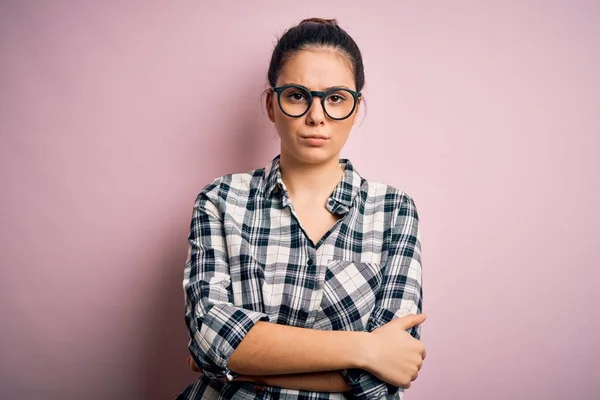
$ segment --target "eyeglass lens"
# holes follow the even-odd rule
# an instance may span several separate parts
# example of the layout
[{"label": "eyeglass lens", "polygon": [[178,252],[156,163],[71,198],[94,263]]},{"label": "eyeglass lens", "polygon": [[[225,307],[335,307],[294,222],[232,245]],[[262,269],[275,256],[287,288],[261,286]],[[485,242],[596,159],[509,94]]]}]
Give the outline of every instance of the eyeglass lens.
[{"label": "eyeglass lens", "polygon": [[[331,118],[340,119],[348,117],[353,111],[355,103],[355,98],[350,92],[340,88],[328,93],[324,100],[324,105],[325,111]],[[290,87],[283,90],[280,95],[279,102],[282,111],[291,116],[299,116],[304,114],[310,106],[309,101],[310,95],[306,90],[295,87]],[[320,97],[315,97],[312,101],[320,101]]]}]

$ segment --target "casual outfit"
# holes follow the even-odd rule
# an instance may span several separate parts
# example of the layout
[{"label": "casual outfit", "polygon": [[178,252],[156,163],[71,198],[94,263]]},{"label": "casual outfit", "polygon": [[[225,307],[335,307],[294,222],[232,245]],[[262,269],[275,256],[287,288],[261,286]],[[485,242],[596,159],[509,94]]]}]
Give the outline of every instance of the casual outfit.
[{"label": "casual outfit", "polygon": [[[360,176],[348,159],[340,159],[344,176],[328,198],[326,208],[341,218],[316,244],[310,240],[296,214],[282,179],[278,155],[266,167],[245,173],[224,175],[205,187],[198,196],[194,205],[189,237],[190,249],[183,282],[186,300],[186,322],[191,338],[189,348],[203,374],[176,399],[196,400],[205,399],[378,399],[382,398],[401,399],[403,390],[388,384],[363,370],[349,369],[340,371],[352,388],[352,393],[320,393],[269,387],[259,390],[250,382],[229,382],[237,375],[227,368],[229,358],[251,328],[259,321],[320,330],[372,331],[393,319],[422,312],[421,257],[417,211],[413,199],[402,191],[385,184],[370,182]],[[409,329],[411,336],[420,339],[420,326]]]}]

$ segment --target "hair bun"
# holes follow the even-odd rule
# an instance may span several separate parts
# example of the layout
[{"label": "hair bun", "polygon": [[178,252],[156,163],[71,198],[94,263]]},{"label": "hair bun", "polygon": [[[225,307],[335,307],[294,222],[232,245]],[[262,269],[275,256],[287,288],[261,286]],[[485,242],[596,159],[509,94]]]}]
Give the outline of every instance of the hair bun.
[{"label": "hair bun", "polygon": [[308,18],[301,21],[300,24],[309,23],[326,24],[324,25],[338,26],[338,21],[335,19],[314,18]]}]

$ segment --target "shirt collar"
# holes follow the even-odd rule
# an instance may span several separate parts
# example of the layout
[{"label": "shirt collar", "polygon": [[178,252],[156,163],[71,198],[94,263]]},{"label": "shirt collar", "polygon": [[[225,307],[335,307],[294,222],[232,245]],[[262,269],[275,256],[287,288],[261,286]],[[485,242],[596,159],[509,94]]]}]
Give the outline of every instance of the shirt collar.
[{"label": "shirt collar", "polygon": [[[343,167],[343,176],[341,180],[335,188],[329,198],[328,204],[328,208],[334,212],[338,209],[337,205],[341,206],[341,211],[347,211],[352,205],[356,196],[360,191],[363,179],[355,169],[349,160],[343,158],[339,160]],[[274,195],[286,191],[285,185],[282,180],[280,168],[280,155],[277,155],[265,168],[265,181],[264,192],[266,198],[270,198]]]}]

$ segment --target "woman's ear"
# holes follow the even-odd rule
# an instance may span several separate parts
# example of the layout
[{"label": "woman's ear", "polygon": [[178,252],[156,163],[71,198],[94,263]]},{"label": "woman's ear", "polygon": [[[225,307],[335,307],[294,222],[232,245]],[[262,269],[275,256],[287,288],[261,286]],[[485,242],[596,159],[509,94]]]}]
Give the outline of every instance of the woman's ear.
[{"label": "woman's ear", "polygon": [[266,94],[265,100],[265,104],[267,111],[269,119],[274,123],[275,121],[273,103],[274,99],[273,92],[272,90],[268,90]]}]

